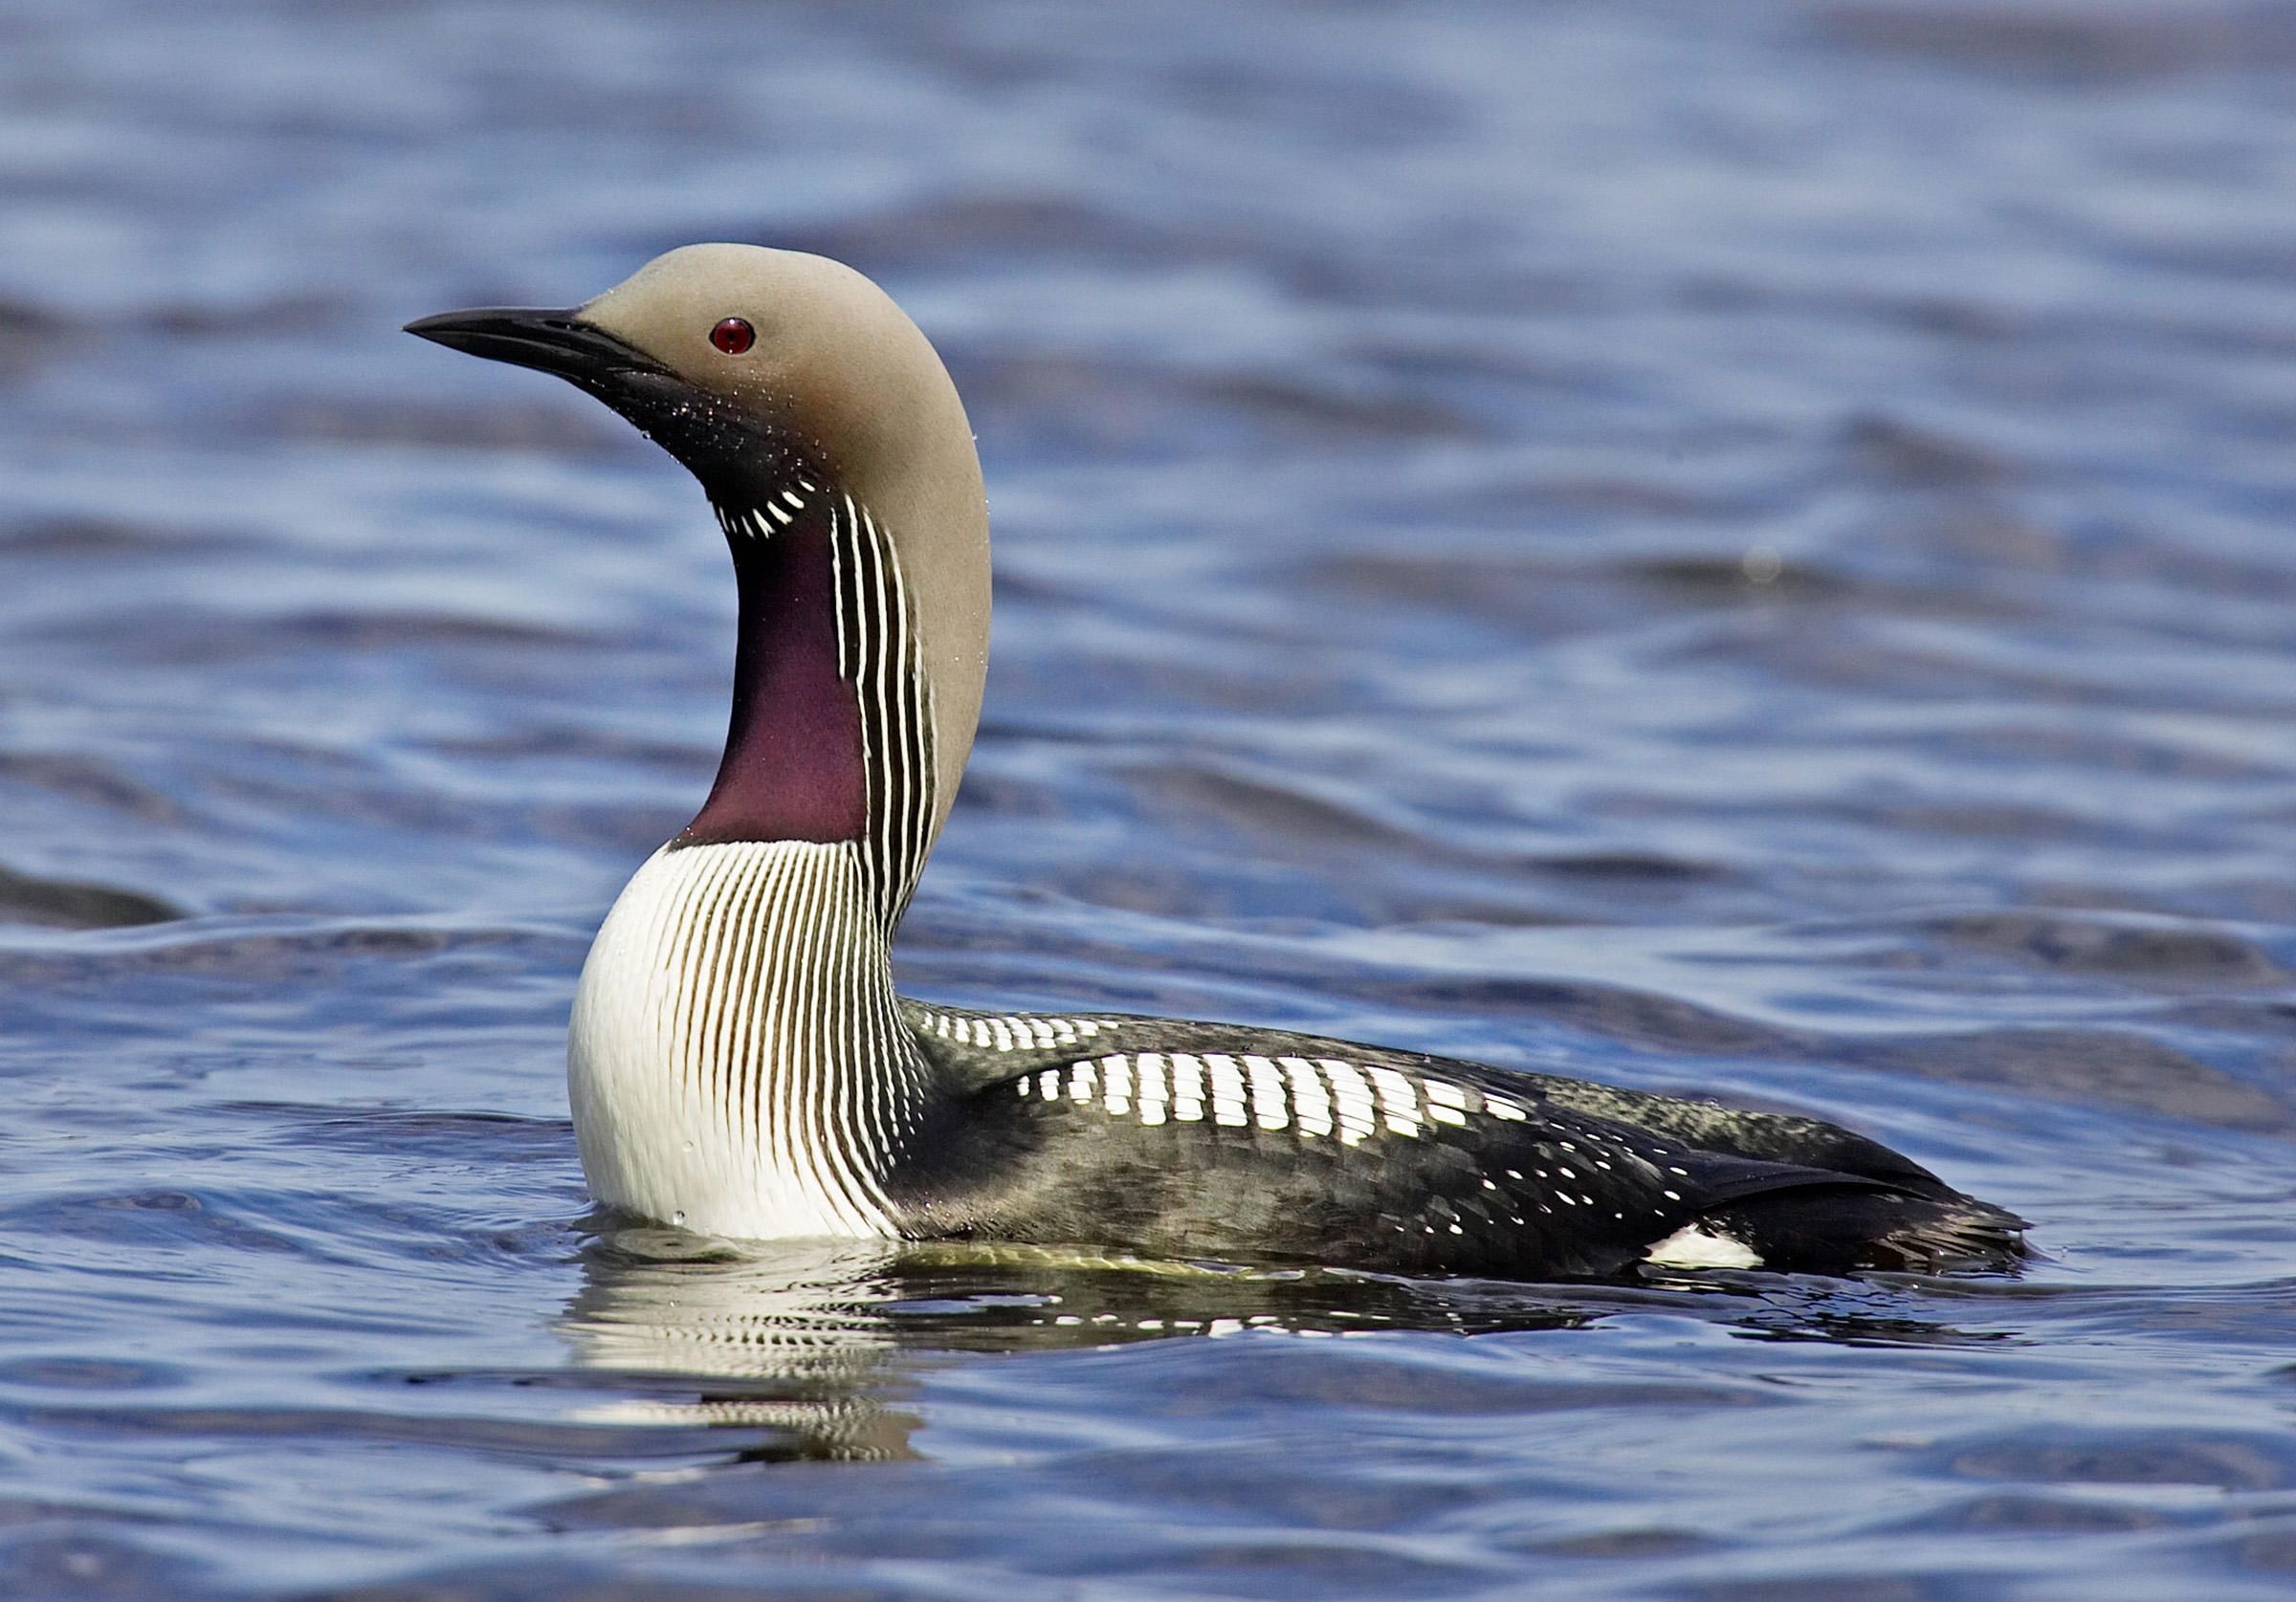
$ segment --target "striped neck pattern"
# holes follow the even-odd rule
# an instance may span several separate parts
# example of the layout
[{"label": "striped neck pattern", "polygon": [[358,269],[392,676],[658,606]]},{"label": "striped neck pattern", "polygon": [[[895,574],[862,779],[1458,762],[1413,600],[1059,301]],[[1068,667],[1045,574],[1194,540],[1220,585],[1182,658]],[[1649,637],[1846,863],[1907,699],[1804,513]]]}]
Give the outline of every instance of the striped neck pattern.
[{"label": "striped neck pattern", "polygon": [[598,1199],[648,1216],[733,1236],[894,1234],[887,1176],[914,1154],[930,1108],[931,1071],[901,1020],[891,969],[890,945],[932,844],[936,815],[932,709],[914,605],[894,541],[865,507],[808,474],[740,501],[716,500],[741,587],[741,630],[727,749],[710,797],[694,823],[635,875],[601,930],[578,992],[569,1066],[578,1136]]},{"label": "striped neck pattern", "polygon": [[[742,639],[738,652],[734,715],[718,786],[682,841],[792,838],[855,840],[872,884],[878,924],[889,939],[913,895],[935,833],[937,784],[931,687],[924,672],[915,613],[893,539],[867,509],[843,493],[820,491],[810,477],[799,477],[751,505],[716,501],[742,589]],[[745,781],[762,788],[791,772],[813,790],[852,788],[852,807],[814,796],[764,806],[737,793]],[[764,779],[739,770],[743,754],[760,747],[779,757],[779,768]],[[795,814],[810,825],[786,832],[743,824],[781,822]],[[843,760],[858,771],[832,772]]]},{"label": "striped neck pattern", "polygon": [[869,830],[863,841],[863,860],[878,891],[879,919],[889,940],[907,908],[933,843],[937,803],[937,776],[930,684],[922,668],[914,613],[892,540],[850,496],[841,496],[843,516],[831,515],[832,577],[838,604],[839,673],[853,685],[859,701]]},{"label": "striped neck pattern", "polygon": [[600,1201],[711,1233],[738,1236],[894,1234],[887,1176],[916,1151],[928,1103],[928,1070],[901,1020],[862,842],[733,842],[661,850],[641,868],[607,917],[578,987],[569,1061],[571,1099],[585,1169]]}]

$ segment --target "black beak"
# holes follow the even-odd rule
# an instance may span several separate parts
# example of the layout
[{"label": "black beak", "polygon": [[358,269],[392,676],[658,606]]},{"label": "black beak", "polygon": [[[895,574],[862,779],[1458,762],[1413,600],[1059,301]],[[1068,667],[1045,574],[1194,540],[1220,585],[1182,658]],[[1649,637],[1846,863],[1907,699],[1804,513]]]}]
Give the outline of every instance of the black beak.
[{"label": "black beak", "polygon": [[605,331],[582,319],[576,310],[489,308],[447,313],[421,318],[405,325],[405,331],[457,351],[551,373],[588,387],[621,375],[662,373],[661,364]]},{"label": "black beak", "polygon": [[441,314],[406,324],[406,331],[455,350],[555,375],[567,380],[621,414],[709,485],[739,475],[746,466],[767,458],[779,462],[787,452],[786,445],[769,436],[747,410],[698,388],[651,357],[587,320],[575,309],[488,308]]}]

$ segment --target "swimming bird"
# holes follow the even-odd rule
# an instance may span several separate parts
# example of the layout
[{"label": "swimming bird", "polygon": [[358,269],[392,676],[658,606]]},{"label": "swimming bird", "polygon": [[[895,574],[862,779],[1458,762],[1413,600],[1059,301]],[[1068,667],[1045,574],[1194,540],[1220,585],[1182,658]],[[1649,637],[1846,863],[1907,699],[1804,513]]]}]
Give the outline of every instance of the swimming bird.
[{"label": "swimming bird", "polygon": [[1834,1125],[1270,1029],[1097,1012],[997,1014],[898,997],[889,955],[895,933],[957,794],[982,705],[990,617],[989,521],[974,439],[959,394],[931,343],[886,294],[856,271],[816,254],[712,243],[672,251],[579,308],[455,311],[407,325],[446,347],[561,376],[613,408],[683,465],[702,488],[732,552],[740,612],[729,734],[714,783],[691,823],[642,865],[605,918],[576,988],[568,1057],[569,1094],[583,1164],[595,1199],[624,1213],[736,1239],[819,1236],[1078,1243],[1164,1257],[1313,1262],[1395,1271],[1524,1279],[1619,1275],[1645,1265],[1821,1271],[2010,1265],[2021,1253],[2022,1219],[1961,1193],[1898,1152]]}]

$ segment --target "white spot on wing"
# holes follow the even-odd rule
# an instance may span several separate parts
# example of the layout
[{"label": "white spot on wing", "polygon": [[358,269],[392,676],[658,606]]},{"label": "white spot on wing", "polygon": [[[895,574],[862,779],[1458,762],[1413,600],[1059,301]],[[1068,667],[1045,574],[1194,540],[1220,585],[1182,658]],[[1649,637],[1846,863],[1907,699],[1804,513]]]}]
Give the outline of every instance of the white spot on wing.
[{"label": "white spot on wing", "polygon": [[1290,1100],[1285,1076],[1272,1061],[1263,1056],[1247,1056],[1242,1062],[1248,1076],[1254,1120],[1262,1130],[1280,1130],[1290,1122]]},{"label": "white spot on wing", "polygon": [[1372,1134],[1375,1129],[1375,1109],[1370,1087],[1362,1073],[1355,1064],[1338,1060],[1322,1059],[1317,1064],[1329,1078],[1342,1144],[1352,1147]]},{"label": "white spot on wing", "polygon": [[1763,1259],[1747,1244],[1707,1229],[1695,1222],[1684,1225],[1647,1249],[1645,1261],[1663,1266],[1688,1268],[1758,1268]]},{"label": "white spot on wing", "polygon": [[1333,1109],[1331,1097],[1314,1066],[1303,1058],[1286,1057],[1279,1062],[1287,1076],[1297,1127],[1303,1135],[1329,1136],[1334,1130]]}]

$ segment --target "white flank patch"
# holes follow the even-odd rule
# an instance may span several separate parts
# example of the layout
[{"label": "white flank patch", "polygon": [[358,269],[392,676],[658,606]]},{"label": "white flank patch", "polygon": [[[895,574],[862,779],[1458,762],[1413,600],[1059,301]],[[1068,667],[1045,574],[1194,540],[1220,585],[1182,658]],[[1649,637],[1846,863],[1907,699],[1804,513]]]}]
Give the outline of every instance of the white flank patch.
[{"label": "white flank patch", "polygon": [[1763,1264],[1760,1256],[1743,1242],[1709,1231],[1695,1223],[1685,1225],[1648,1248],[1645,1260],[1656,1265],[1683,1268],[1758,1268]]}]

